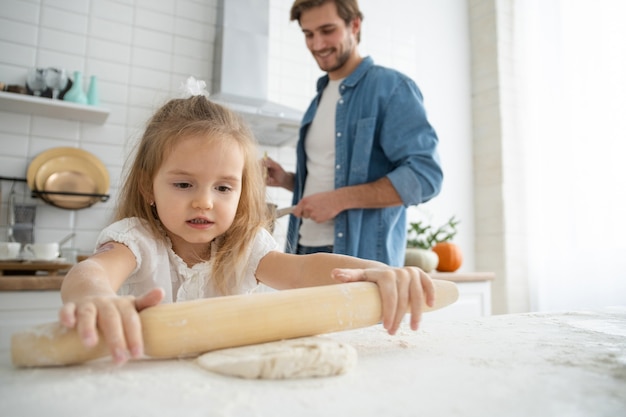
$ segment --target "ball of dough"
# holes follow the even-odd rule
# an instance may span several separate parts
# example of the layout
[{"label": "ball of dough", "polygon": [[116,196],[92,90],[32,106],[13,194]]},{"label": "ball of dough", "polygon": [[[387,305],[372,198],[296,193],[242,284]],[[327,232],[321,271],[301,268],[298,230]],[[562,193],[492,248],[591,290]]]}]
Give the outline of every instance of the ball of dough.
[{"label": "ball of dough", "polygon": [[225,349],[205,353],[197,358],[197,362],[201,367],[219,374],[249,379],[277,379],[319,377],[344,374],[354,367],[357,361],[357,353],[355,348],[348,344],[339,342],[329,338],[317,337],[307,337]]}]

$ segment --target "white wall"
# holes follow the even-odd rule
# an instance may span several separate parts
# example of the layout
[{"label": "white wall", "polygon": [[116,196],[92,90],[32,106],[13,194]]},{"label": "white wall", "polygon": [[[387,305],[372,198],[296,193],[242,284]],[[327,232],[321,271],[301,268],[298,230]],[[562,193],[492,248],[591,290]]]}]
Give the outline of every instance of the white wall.
[{"label": "white wall", "polygon": [[[446,223],[453,214],[462,222],[454,242],[460,245],[465,258],[460,271],[474,271],[474,225],[471,136],[471,98],[469,44],[469,33],[466,2],[461,0],[446,0],[434,2],[428,0],[385,2],[370,0],[361,3],[365,14],[363,41],[364,51],[369,52],[378,63],[402,70],[415,80],[423,93],[428,117],[438,133],[440,144],[440,153],[444,174],[444,181],[441,193],[430,202],[411,210],[411,219],[424,219],[436,226]],[[374,32],[367,37],[370,24]]]},{"label": "white wall", "polygon": [[[125,156],[148,116],[169,96],[176,94],[179,84],[190,74],[207,79],[211,72],[216,0],[4,0],[0,12],[0,81],[11,84],[24,82],[26,70],[34,66],[57,66],[97,75],[100,80],[102,105],[112,110],[107,123],[100,125],[0,112],[0,176],[23,177],[31,159],[42,150],[58,146],[78,146],[96,154],[105,162],[112,179],[112,200],[84,210],[68,211],[40,204],[37,214],[36,240],[45,241],[60,239],[70,230],[78,233],[73,245],[85,252],[90,251],[99,230],[109,221]],[[468,39],[466,2],[462,0],[419,1],[407,0],[361,0],[364,16],[362,51],[373,56],[376,62],[402,70],[415,79],[424,94],[428,114],[439,135],[446,180],[441,195],[411,215],[443,224],[453,213],[463,221],[457,240],[465,254],[464,270],[473,269],[473,228],[470,133]],[[304,110],[312,96],[319,70],[306,49],[297,23],[287,20],[291,0],[271,0],[270,98]],[[294,166],[293,147],[263,149],[287,166]],[[282,206],[290,203],[289,193],[273,189],[268,197]],[[0,225],[6,225],[6,205],[9,183],[1,183],[3,189]],[[279,225],[276,236],[280,239],[285,229]]]},{"label": "white wall", "polygon": [[517,5],[518,20],[519,60],[525,75],[520,81],[523,106],[523,134],[528,156],[526,212],[528,216],[529,250],[528,260],[533,310],[562,310],[626,304],[626,218],[623,211],[626,206],[626,117],[626,30],[623,23],[626,18],[626,4],[620,0],[527,0]]}]

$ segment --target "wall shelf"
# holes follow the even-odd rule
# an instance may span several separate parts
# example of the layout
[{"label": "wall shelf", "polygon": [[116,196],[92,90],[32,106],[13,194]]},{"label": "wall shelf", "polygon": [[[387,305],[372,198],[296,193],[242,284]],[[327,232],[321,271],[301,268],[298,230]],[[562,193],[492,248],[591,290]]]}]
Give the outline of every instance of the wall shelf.
[{"label": "wall shelf", "polygon": [[53,99],[37,97],[23,94],[0,92],[0,111],[35,115],[40,116],[72,120],[88,122],[96,124],[103,124],[108,117],[110,111],[106,108],[84,105]]}]

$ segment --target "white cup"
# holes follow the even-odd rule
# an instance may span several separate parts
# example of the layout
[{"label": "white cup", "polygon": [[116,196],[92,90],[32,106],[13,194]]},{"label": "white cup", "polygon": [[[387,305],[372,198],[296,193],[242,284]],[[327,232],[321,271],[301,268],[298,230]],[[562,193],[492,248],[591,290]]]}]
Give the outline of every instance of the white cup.
[{"label": "white cup", "polygon": [[78,249],[76,248],[61,248],[60,250],[60,254],[61,258],[62,258],[69,263],[73,264],[77,262],[78,253]]},{"label": "white cup", "polygon": [[17,259],[19,255],[21,246],[20,242],[0,242],[0,260]]},{"label": "white cup", "polygon": [[24,252],[28,254],[33,258],[37,260],[53,260],[59,256],[59,247],[58,243],[29,243],[24,246]]}]

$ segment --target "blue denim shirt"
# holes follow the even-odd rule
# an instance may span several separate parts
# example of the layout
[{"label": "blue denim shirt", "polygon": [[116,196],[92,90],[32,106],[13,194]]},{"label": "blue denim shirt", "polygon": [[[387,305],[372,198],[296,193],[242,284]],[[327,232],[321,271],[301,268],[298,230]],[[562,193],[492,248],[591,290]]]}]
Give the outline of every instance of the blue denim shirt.
[{"label": "blue denim shirt", "polygon": [[[371,57],[366,57],[352,74],[340,84],[341,99],[337,103],[335,126],[335,143],[336,157],[335,188],[369,183],[386,176],[391,182],[403,201],[403,205],[378,209],[352,209],[341,212],[334,220],[335,229],[334,252],[380,261],[393,266],[402,266],[404,262],[407,228],[406,207],[428,201],[439,193],[443,176],[437,151],[438,138],[434,130],[427,120],[420,90],[410,78],[395,70],[375,65]],[[304,142],[309,128],[315,115],[322,92],[329,80],[326,74],[318,80],[316,97],[312,101],[303,118],[296,149],[297,159],[293,205],[301,200],[307,172]],[[299,236],[300,219],[290,215],[287,237],[286,252],[295,253]]]}]

